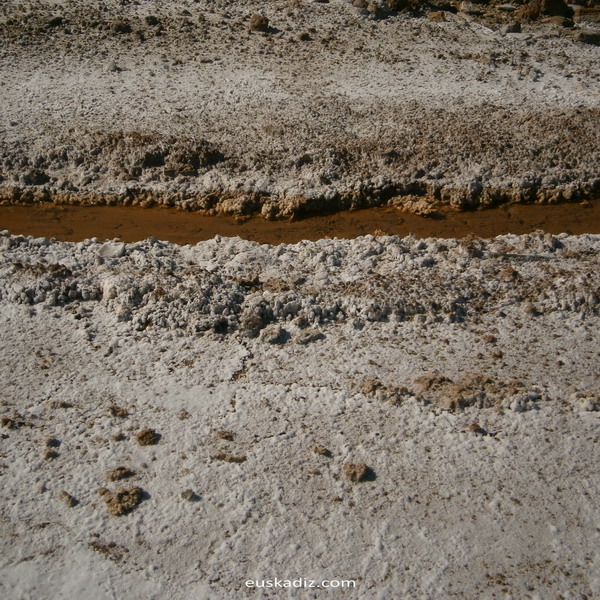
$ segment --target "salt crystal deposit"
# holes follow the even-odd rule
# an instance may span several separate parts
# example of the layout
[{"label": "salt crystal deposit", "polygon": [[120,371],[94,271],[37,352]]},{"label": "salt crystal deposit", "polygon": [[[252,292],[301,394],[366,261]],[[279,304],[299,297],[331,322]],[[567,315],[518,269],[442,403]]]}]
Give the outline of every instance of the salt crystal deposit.
[{"label": "salt crystal deposit", "polygon": [[[600,236],[536,235],[467,241],[377,237],[270,246],[225,237],[183,248],[153,239],[134,244],[107,242],[61,243],[4,234],[0,241],[1,368],[4,374],[2,451],[3,585],[9,597],[108,597],[239,598],[249,594],[245,581],[267,579],[355,580],[357,587],[344,593],[351,598],[440,597],[455,587],[463,598],[488,597],[508,581],[518,596],[535,583],[540,598],[557,593],[598,594],[600,582],[592,567],[598,451],[598,263]],[[140,446],[135,435],[148,428],[161,435],[156,445]],[[345,476],[346,464],[365,465],[365,480]],[[135,475],[107,485],[106,473],[121,468]],[[61,443],[47,460],[43,441],[51,436]],[[261,589],[253,597],[273,598],[272,590]]]},{"label": "salt crystal deposit", "polygon": [[[600,598],[598,540],[600,236],[544,233],[451,239],[377,235],[270,245],[219,236],[197,244],[179,245],[154,237],[131,243],[99,238],[70,242],[0,232],[0,593],[3,598],[230,600],[289,598],[375,600]],[[509,202],[550,203],[594,199],[599,190],[599,157],[597,5],[570,7],[561,1],[536,3],[301,0],[112,1],[7,1],[0,4],[0,201],[162,205],[205,211],[273,218],[385,204],[422,214]]]}]

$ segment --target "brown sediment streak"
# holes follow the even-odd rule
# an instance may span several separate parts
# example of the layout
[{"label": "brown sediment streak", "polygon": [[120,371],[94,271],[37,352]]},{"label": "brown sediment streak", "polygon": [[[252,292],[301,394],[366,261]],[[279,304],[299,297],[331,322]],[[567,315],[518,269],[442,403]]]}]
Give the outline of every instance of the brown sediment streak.
[{"label": "brown sediment streak", "polygon": [[40,204],[28,206],[8,205],[0,206],[0,229],[8,229],[11,233],[52,238],[65,241],[80,241],[87,238],[109,239],[118,238],[129,243],[152,236],[178,244],[192,244],[212,238],[216,235],[241,238],[264,243],[277,244],[336,237],[348,239],[368,234],[451,238],[472,235],[488,238],[507,233],[523,234],[538,230],[556,234],[565,232],[573,234],[600,233],[600,199],[590,202],[550,205],[534,205],[514,204],[486,210],[430,213],[427,217],[405,212],[392,207],[382,207],[351,211],[341,211],[334,214],[287,221],[267,220],[259,216],[214,216],[164,207],[148,209],[129,206],[87,206]]}]

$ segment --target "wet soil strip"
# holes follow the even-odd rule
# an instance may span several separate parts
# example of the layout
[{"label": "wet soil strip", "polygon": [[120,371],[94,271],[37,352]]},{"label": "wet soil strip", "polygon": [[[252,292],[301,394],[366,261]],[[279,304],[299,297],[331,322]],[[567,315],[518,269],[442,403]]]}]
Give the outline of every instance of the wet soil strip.
[{"label": "wet soil strip", "polygon": [[351,238],[368,234],[405,236],[411,233],[418,237],[464,237],[470,234],[484,238],[510,233],[521,234],[539,230],[555,234],[565,232],[573,234],[600,233],[600,199],[590,203],[546,206],[534,205],[511,205],[500,208],[470,212],[454,212],[432,217],[423,217],[389,208],[379,208],[356,211],[347,211],[325,216],[317,216],[295,221],[268,221],[258,217],[244,219],[223,216],[213,217],[167,208],[144,209],[137,207],[96,207],[47,205],[24,206],[0,206],[0,230],[8,229],[11,233],[58,239],[64,241],[80,241],[93,236],[101,240],[117,238],[127,242],[137,241],[152,236],[178,244],[192,244],[212,238],[216,235],[241,238],[270,244],[293,243],[303,240],[315,240],[328,237]]}]

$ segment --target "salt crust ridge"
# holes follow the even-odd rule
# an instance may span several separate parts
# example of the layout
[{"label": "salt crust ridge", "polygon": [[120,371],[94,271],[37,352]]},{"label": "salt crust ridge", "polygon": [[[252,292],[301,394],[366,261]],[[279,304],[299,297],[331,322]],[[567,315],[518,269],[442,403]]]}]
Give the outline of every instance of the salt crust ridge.
[{"label": "salt crust ridge", "polygon": [[208,330],[256,335],[264,328],[280,325],[300,334],[307,327],[325,328],[348,322],[359,328],[370,322],[417,320],[424,323],[476,321],[484,314],[499,315],[506,307],[527,305],[531,313],[572,312],[584,317],[598,314],[600,278],[597,268],[598,235],[570,236],[539,233],[524,236],[508,235],[489,240],[476,239],[450,240],[366,236],[353,241],[333,239],[269,246],[234,238],[220,238],[183,247],[153,239],[131,244],[88,240],[80,243],[60,243],[41,238],[3,235],[0,242],[3,252],[0,264],[0,299],[8,302],[47,306],[63,306],[85,311],[85,307],[97,303],[138,331],[153,327],[200,333]]}]

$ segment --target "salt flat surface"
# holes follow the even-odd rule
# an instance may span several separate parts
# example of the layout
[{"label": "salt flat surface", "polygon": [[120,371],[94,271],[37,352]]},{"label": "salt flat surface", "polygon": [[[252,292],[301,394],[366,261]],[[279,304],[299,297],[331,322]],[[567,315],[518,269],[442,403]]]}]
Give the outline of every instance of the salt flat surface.
[{"label": "salt flat surface", "polygon": [[[523,22],[521,33],[506,34],[501,27],[515,20],[514,12],[481,6],[484,15],[476,17],[461,10],[461,3],[451,2],[442,22],[395,13],[374,20],[344,0],[321,3],[306,0],[170,2],[5,2],[0,8],[0,31],[5,41],[0,52],[0,149],[0,200],[33,201],[160,204],[233,214],[259,213],[272,217],[392,203],[423,212],[432,204],[464,208],[510,201],[553,202],[586,198],[600,193],[598,153],[600,146],[599,46],[580,41],[581,32],[597,30],[597,24],[577,22],[571,29],[546,21]],[[250,31],[250,15],[259,12],[270,20],[268,32]]]},{"label": "salt flat surface", "polygon": [[[8,234],[0,233],[0,481],[0,593],[11,600],[312,598],[387,600],[600,598],[599,354],[600,236],[533,235],[457,240],[373,237],[268,246],[220,236],[193,246],[179,246],[152,238],[137,243],[91,240],[72,244]],[[505,33],[519,7],[469,7],[450,2],[442,18],[379,12],[383,1],[361,8],[345,1],[58,1],[9,0],[0,4],[0,201],[163,205],[236,215],[259,213],[269,218],[386,204],[417,212],[493,205],[505,201],[546,203],[590,198],[599,192],[599,48],[592,41],[598,24],[576,21],[570,29],[545,18],[524,22],[521,33]],[[248,589],[246,580],[354,581],[355,588]],[[270,29],[250,32],[251,14],[262,12]]]},{"label": "salt flat surface", "polygon": [[[0,237],[0,371],[3,383],[0,452],[0,589],[4,598],[365,598],[593,598],[600,595],[599,558],[598,312],[600,236],[504,236],[486,241],[375,237],[268,246],[225,237],[183,248],[153,239],[134,244],[107,242],[61,243],[5,234]],[[247,589],[247,579],[356,580],[354,590]],[[142,488],[144,498],[128,515],[111,515],[99,489]],[[366,481],[351,482],[343,468],[349,462],[370,467]],[[135,434],[151,428],[161,435],[156,445],[140,446]],[[134,472],[127,480],[107,481],[106,473],[122,466]]]}]

